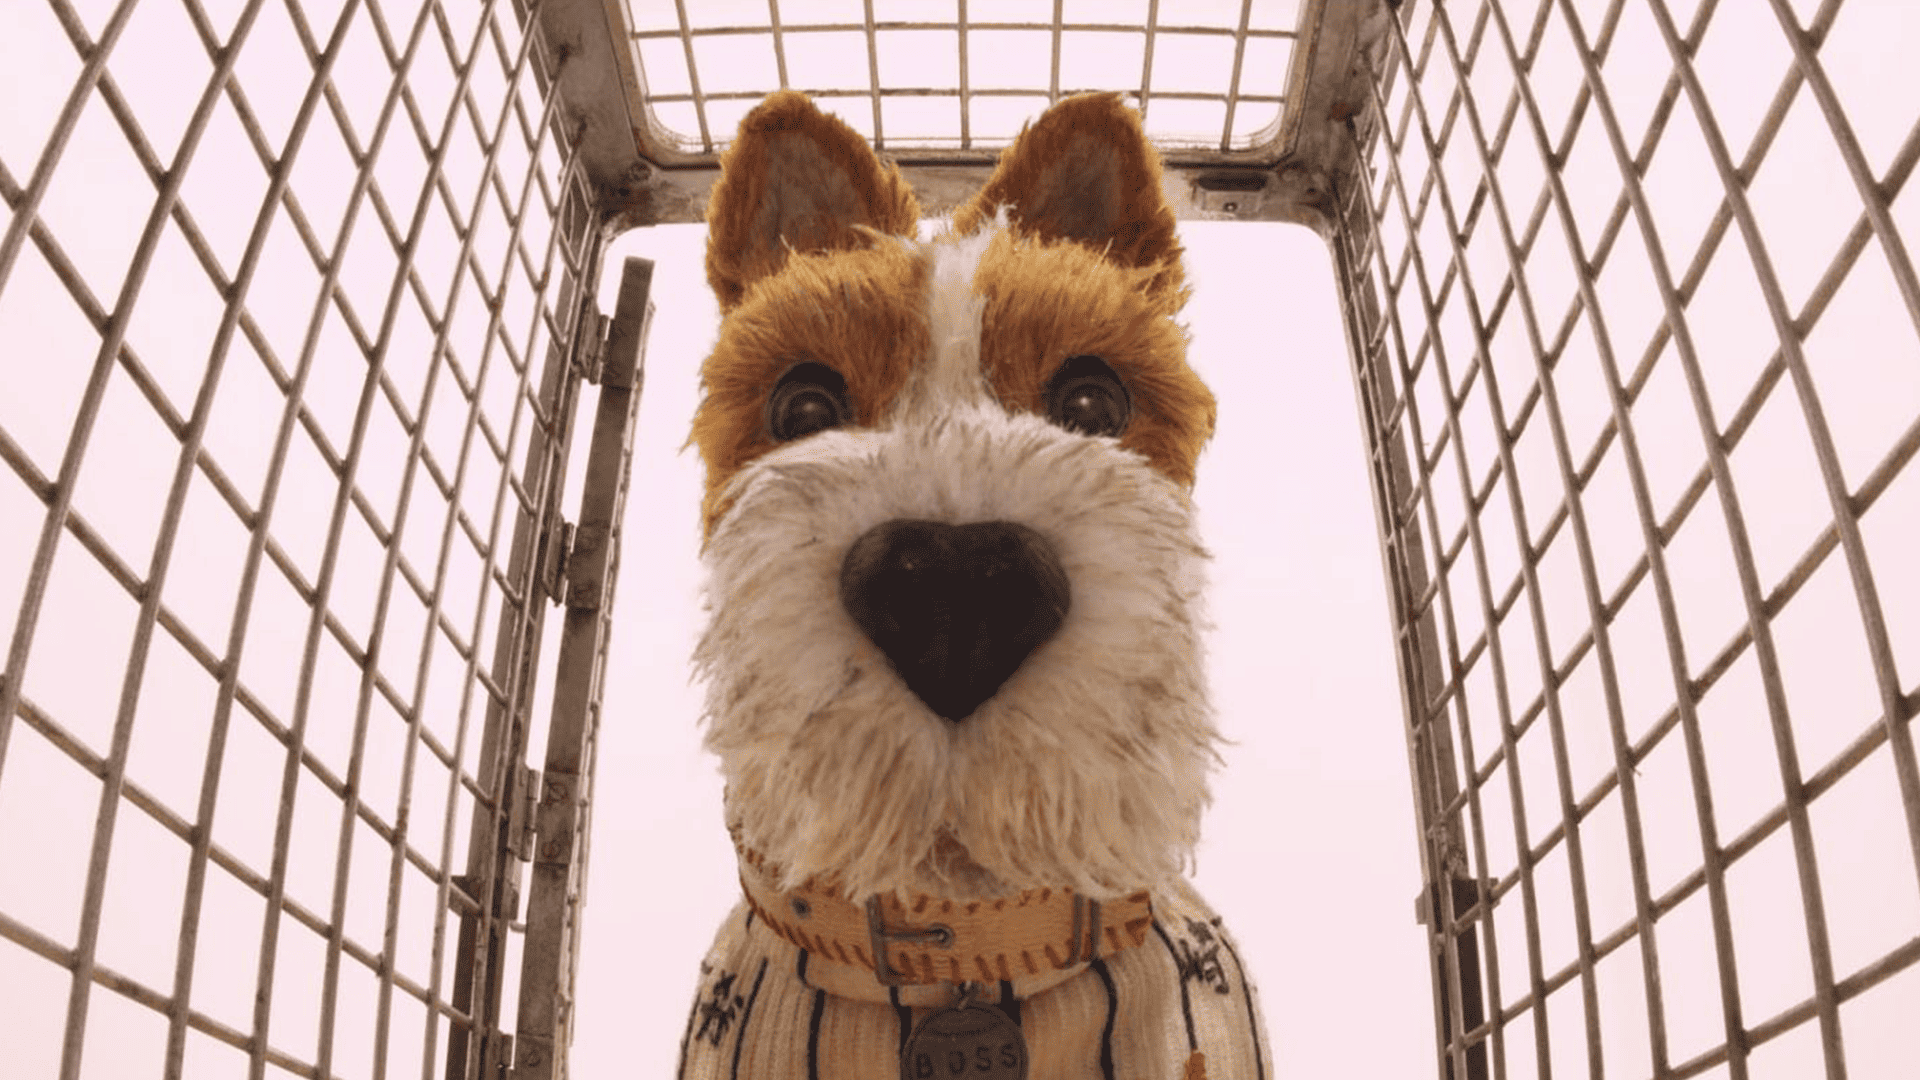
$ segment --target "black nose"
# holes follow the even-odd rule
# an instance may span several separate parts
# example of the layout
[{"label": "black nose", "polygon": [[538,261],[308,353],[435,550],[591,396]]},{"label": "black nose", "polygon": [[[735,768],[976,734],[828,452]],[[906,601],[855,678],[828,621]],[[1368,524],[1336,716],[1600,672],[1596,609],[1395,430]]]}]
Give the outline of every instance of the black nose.
[{"label": "black nose", "polygon": [[1009,521],[959,524],[894,519],[869,530],[852,545],[842,563],[840,585],[842,604],[868,637],[886,654],[903,681],[933,711],[949,721],[960,721],[993,696],[1032,651],[1058,631],[1071,601],[1068,580],[1050,545],[1034,530]]}]

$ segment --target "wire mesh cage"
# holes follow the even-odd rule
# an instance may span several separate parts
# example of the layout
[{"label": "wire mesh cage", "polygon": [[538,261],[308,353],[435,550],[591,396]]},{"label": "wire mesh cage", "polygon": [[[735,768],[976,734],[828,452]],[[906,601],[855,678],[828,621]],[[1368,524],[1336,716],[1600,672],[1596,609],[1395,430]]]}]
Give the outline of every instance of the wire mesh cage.
[{"label": "wire mesh cage", "polygon": [[[564,787],[596,678],[596,589],[610,580],[612,482],[601,476],[575,527],[560,514],[578,405],[591,375],[603,413],[632,397],[634,342],[601,353],[592,298],[603,236],[552,79],[553,53],[510,4],[54,3],[10,9],[0,57],[8,104],[0,130],[0,328],[6,354],[0,449],[6,472],[0,603],[12,616],[0,703],[0,1017],[0,1059],[8,1076],[489,1075],[517,1012],[501,989],[540,966],[518,899],[580,863],[569,848],[523,872],[536,817],[559,833],[546,804],[585,805]],[[544,749],[564,767],[549,769],[539,810],[529,757]],[[572,666],[568,693],[535,687],[556,662]],[[531,721],[555,697],[551,725]],[[541,631],[563,621],[558,649]]]},{"label": "wire mesh cage", "polygon": [[971,192],[1022,121],[1067,92],[1118,89],[1145,113],[1183,218],[1306,223],[1327,239],[1339,285],[1387,579],[1422,862],[1439,1076],[1898,1076],[1920,1057],[1920,790],[1911,720],[1920,706],[1920,291],[1906,237],[1920,235],[1920,86],[1900,68],[1920,37],[1902,5],[1876,0],[1568,0],[1035,3],[280,0],[48,0],[12,11],[0,43],[0,356],[0,611],[12,612],[0,701],[0,1052],[8,1076],[565,1076],[599,710],[648,306],[646,265],[627,265],[611,318],[595,304],[609,238],[629,227],[698,220],[733,122],[770,89],[807,89],[897,160],[932,209]]},{"label": "wire mesh cage", "polygon": [[1910,465],[1920,441],[1920,293],[1908,248],[1920,202],[1906,184],[1920,140],[1918,94],[1892,70],[1915,29],[1888,5],[1408,4],[1381,43],[1389,75],[1368,89],[1371,129],[1334,233],[1366,422],[1372,431],[1439,965],[1448,1075],[1894,1075],[1911,1063],[1920,951],[1920,793],[1911,723],[1920,673],[1920,587],[1911,560],[1920,496]]}]

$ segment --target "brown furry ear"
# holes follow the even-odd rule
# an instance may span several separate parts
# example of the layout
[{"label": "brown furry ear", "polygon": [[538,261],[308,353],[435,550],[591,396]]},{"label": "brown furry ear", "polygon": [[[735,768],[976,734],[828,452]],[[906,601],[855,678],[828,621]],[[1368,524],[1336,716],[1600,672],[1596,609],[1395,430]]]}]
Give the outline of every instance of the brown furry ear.
[{"label": "brown furry ear", "polygon": [[789,251],[853,250],[869,243],[860,226],[899,236],[914,236],[920,213],[911,188],[892,164],[883,165],[861,137],[844,122],[823,113],[803,94],[784,90],[771,95],[743,118],[737,137],[721,161],[721,175],[708,200],[707,274],[723,313],[737,304],[751,284],[781,269]]},{"label": "brown furry ear", "polygon": [[1003,206],[1009,208],[1016,233],[1046,240],[1079,242],[1100,252],[1111,261],[1130,268],[1157,269],[1148,291],[1176,298],[1184,286],[1175,216],[1161,190],[1161,165],[1136,112],[1125,106],[1119,94],[1103,93],[1067,97],[1030,124],[1002,155],[994,172],[978,194],[954,213],[953,229],[963,235],[980,229]]}]

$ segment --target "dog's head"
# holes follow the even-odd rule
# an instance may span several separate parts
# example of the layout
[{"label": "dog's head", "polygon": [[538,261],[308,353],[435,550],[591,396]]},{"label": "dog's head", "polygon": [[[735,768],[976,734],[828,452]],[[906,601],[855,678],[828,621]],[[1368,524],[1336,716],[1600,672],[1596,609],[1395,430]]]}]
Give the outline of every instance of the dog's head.
[{"label": "dog's head", "polygon": [[1070,887],[1098,898],[1157,884],[1180,871],[1193,850],[1216,739],[1201,672],[1199,603],[1203,559],[1186,490],[1214,421],[1214,399],[1185,361],[1186,336],[1174,319],[1186,298],[1174,217],[1161,192],[1159,163],[1135,116],[1112,94],[1071,98],[1050,109],[1005,152],[988,183],[932,242],[916,241],[919,213],[911,188],[850,129],[797,94],[780,93],[745,117],[710,200],[707,272],[724,314],[692,434],[704,458],[708,625],[695,659],[708,684],[708,745],[722,760],[730,828],[791,885],[811,878],[855,896],[906,889],[964,898],[1034,887]]}]

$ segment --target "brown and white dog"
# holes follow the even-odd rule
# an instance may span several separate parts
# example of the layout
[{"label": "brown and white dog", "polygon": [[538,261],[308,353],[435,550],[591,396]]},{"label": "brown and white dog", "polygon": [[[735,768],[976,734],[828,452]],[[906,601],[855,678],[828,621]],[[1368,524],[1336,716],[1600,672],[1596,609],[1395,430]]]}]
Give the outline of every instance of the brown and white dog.
[{"label": "brown and white dog", "polygon": [[1034,1080],[1264,1078],[1271,1068],[1254,992],[1219,921],[1185,882],[1218,743],[1202,675],[1202,562],[1188,490],[1215,419],[1214,399],[1185,360],[1181,253],[1157,158],[1136,117],[1114,94],[1065,99],[1024,130],[983,188],[932,241],[917,241],[920,213],[910,186],[848,127],[796,93],[779,93],[745,117],[710,200],[707,272],[724,314],[691,435],[706,463],[707,626],[695,658],[707,686],[707,744],[720,758],[745,895],[710,951],[682,1045],[681,1077],[832,1078],[1033,1076]]}]

